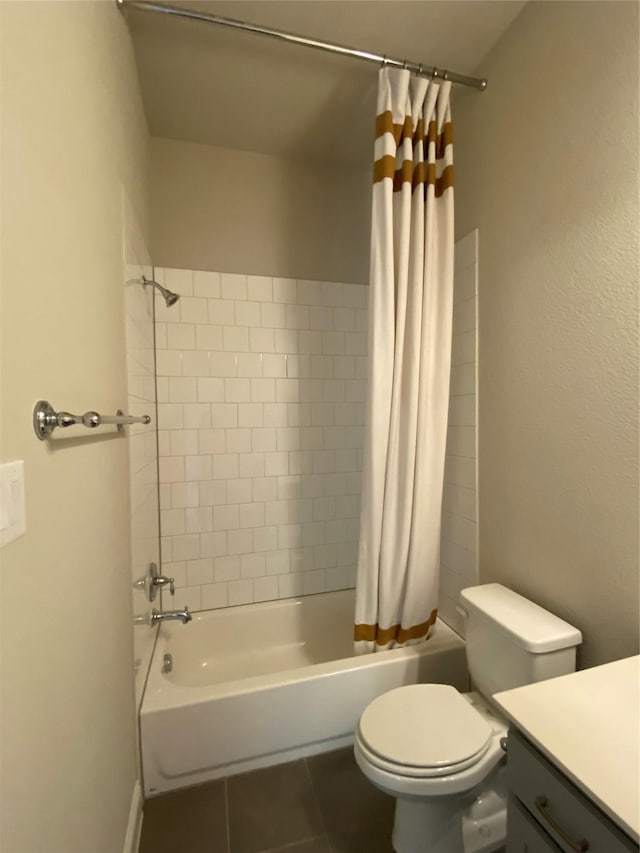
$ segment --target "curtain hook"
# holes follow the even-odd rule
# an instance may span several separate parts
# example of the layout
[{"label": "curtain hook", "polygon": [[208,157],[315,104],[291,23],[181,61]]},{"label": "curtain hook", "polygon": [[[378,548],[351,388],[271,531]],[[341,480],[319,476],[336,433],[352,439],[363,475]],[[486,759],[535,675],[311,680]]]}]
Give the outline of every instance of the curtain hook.
[{"label": "curtain hook", "polygon": [[403,70],[407,70],[407,62],[405,59],[402,66]]},{"label": "curtain hook", "polygon": [[446,69],[442,74],[442,79],[445,81],[449,80],[448,79],[448,72]]},{"label": "curtain hook", "polygon": [[418,72],[417,72],[419,76],[423,74],[423,67],[421,63],[420,63],[418,67]]},{"label": "curtain hook", "polygon": [[384,54],[382,59],[381,66],[383,68],[385,67],[387,63],[387,59],[386,54]]}]

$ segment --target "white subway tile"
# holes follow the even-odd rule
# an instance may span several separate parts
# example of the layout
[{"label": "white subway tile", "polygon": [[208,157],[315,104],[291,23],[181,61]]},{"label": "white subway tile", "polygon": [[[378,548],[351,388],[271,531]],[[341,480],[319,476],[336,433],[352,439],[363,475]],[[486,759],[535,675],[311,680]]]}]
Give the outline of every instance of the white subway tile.
[{"label": "white subway tile", "polygon": [[313,521],[313,503],[312,499],[288,500],[289,523],[296,524],[301,524]]},{"label": "white subway tile", "polygon": [[218,481],[210,480],[212,481],[201,482],[197,484],[199,492],[199,506],[211,506],[227,503],[226,482],[222,480]]},{"label": "white subway tile", "polygon": [[282,424],[290,427],[311,426],[311,404],[307,403],[288,403],[280,405],[286,406],[287,415],[286,424]]},{"label": "white subway tile", "polygon": [[286,326],[290,329],[309,329],[309,307],[302,305],[296,305],[286,304]]},{"label": "white subway tile", "polygon": [[167,334],[166,323],[156,322],[155,327],[155,342],[156,350],[165,349],[167,346]]},{"label": "white subway tile", "polygon": [[306,380],[288,379],[275,379],[276,402],[281,403],[297,403],[299,400],[299,394],[300,382]]},{"label": "white subway tile", "polygon": [[473,489],[463,487],[445,483],[443,491],[443,509],[456,514],[473,521],[477,521],[477,492]]},{"label": "white subway tile", "polygon": [[193,274],[191,270],[180,269],[176,268],[164,268],[162,273],[164,286],[177,293],[183,296],[189,296],[193,295]]},{"label": "white subway tile", "polygon": [[191,297],[181,297],[178,305],[180,313],[180,319],[182,323],[204,324],[208,324],[208,307],[207,300],[203,298]]},{"label": "white subway tile", "polygon": [[302,584],[303,575],[297,573],[295,574],[283,574],[278,576],[278,580],[279,598],[283,599],[297,597],[303,593],[303,582]]},{"label": "white subway tile", "polygon": [[186,528],[186,533],[200,533],[209,532],[213,529],[212,514],[211,507],[200,507],[196,508],[189,508],[185,510]]},{"label": "white subway tile", "polygon": [[308,280],[298,280],[297,285],[297,294],[299,303],[309,305],[320,305],[322,301],[322,286],[320,282]]},{"label": "white subway tile", "polygon": [[221,273],[221,294],[223,299],[236,300],[247,300],[247,276],[242,274],[235,274]]},{"label": "white subway tile", "polygon": [[[289,474],[289,454],[286,452],[275,452],[264,455],[264,468],[262,475],[271,476],[280,476]],[[253,474],[250,476],[262,476],[259,474]]]},{"label": "white subway tile", "polygon": [[286,501],[270,501],[265,506],[265,519],[267,525],[282,525],[290,523],[289,510],[289,503]]},{"label": "white subway tile", "polygon": [[180,318],[180,311],[179,307],[172,306],[168,306],[162,296],[159,293],[155,295],[155,316],[156,322],[174,322]]},{"label": "white subway tile", "polygon": [[345,384],[345,396],[344,398],[346,402],[353,402],[357,403],[366,401],[366,392],[367,388],[366,381],[361,379],[355,379],[353,380],[344,380]]},{"label": "white subway tile", "polygon": [[265,525],[265,507],[264,503],[258,502],[259,503],[243,504],[240,505],[240,523],[235,527],[245,528],[252,527],[261,527]]},{"label": "white subway tile", "polygon": [[214,575],[216,583],[226,582],[240,578],[240,559],[239,555],[228,555],[224,556],[216,557],[214,563]]},{"label": "white subway tile", "polygon": [[284,574],[289,572],[289,550],[282,550],[280,551],[271,551],[266,553],[266,569],[267,575],[275,575]]},{"label": "white subway tile", "polygon": [[173,430],[168,433],[170,444],[170,452],[165,455],[177,456],[194,455],[199,452],[198,445],[198,434],[196,430],[183,430]]},{"label": "white subway tile", "polygon": [[169,402],[176,403],[189,403],[196,402],[197,397],[196,392],[196,380],[192,378],[176,377],[170,377],[168,381],[169,383]]},{"label": "white subway tile", "polygon": [[262,577],[254,580],[254,599],[256,602],[273,600],[278,598],[278,579],[275,577]]},{"label": "white subway tile", "polygon": [[331,473],[340,470],[352,470],[349,468],[346,469],[337,467],[337,458],[336,451],[332,450],[313,450],[313,473],[318,474]]},{"label": "white subway tile", "polygon": [[473,297],[477,295],[477,271],[476,267],[472,266],[455,273],[454,286],[454,304]]},{"label": "white subway tile", "polygon": [[324,570],[316,571],[305,572],[303,575],[303,592],[305,595],[318,593],[326,591],[326,576]]},{"label": "white subway tile", "polygon": [[476,441],[475,428],[467,426],[449,426],[447,432],[447,454],[455,456],[470,458],[475,458],[476,454]]},{"label": "white subway tile", "polygon": [[208,299],[208,318],[210,326],[219,326],[226,327],[235,325],[235,305],[234,301],[222,299]]},{"label": "white subway tile", "polygon": [[313,549],[314,555],[314,569],[320,569],[330,568],[337,565],[336,545],[332,543],[326,544],[315,545]]},{"label": "white subway tile", "polygon": [[333,357],[326,355],[312,355],[310,358],[310,377],[314,379],[329,379],[333,378]]},{"label": "white subway tile", "polygon": [[174,508],[180,508],[195,507],[200,504],[198,483],[175,482],[171,484],[171,506]]},{"label": "white subway tile", "polygon": [[247,553],[240,556],[240,569],[242,578],[254,578],[264,576],[266,572],[265,557],[264,553]]},{"label": "white subway tile", "polygon": [[274,330],[271,328],[249,328],[249,348],[251,352],[266,353],[270,353],[274,351]]},{"label": "white subway tile", "polygon": [[[275,477],[262,477],[253,479],[253,501],[258,502],[263,501],[273,501],[277,500],[278,490],[278,479]],[[249,500],[244,502],[250,502],[251,498]]]},{"label": "white subway tile", "polygon": [[228,585],[225,583],[214,583],[212,584],[203,584],[201,587],[201,595],[202,609],[205,610],[228,607]]},{"label": "white subway tile", "polygon": [[259,302],[235,302],[235,313],[236,325],[244,327],[258,327],[261,323],[261,307]]},{"label": "white subway tile", "polygon": [[359,518],[360,512],[360,494],[351,494],[344,496],[336,496],[336,514],[341,518]]},{"label": "white subway tile", "polygon": [[306,523],[302,525],[302,544],[305,546],[312,546],[322,544],[324,543],[325,530],[324,521],[316,521],[314,522]]},{"label": "white subway tile", "polygon": [[299,331],[290,329],[277,329],[274,330],[274,350],[276,353],[293,354],[297,354],[299,350]]},{"label": "white subway tile", "polygon": [[334,424],[335,416],[335,408],[334,404],[327,402],[315,402],[311,404],[311,423],[314,427],[331,426]]},{"label": "white subway tile", "polygon": [[247,278],[247,299],[260,302],[271,302],[273,298],[273,292],[272,279],[269,277],[248,275]]},{"label": "white subway tile", "polygon": [[358,540],[342,541],[336,545],[337,551],[337,559],[339,565],[348,565],[357,561],[358,555]]},{"label": "white subway tile", "polygon": [[317,306],[311,308],[309,312],[309,327],[313,330],[330,331],[333,327],[333,309],[330,307],[325,307]]},{"label": "white subway tile", "polygon": [[339,472],[337,473],[331,473],[323,475],[311,475],[314,476],[323,476],[323,487],[324,495],[329,496],[337,496],[347,494],[347,480],[345,472]]},{"label": "white subway tile", "polygon": [[179,351],[173,350],[159,350],[156,354],[156,368],[158,376],[182,376],[182,355]]},{"label": "white subway tile", "polygon": [[271,472],[265,471],[265,454],[261,453],[242,453],[239,458],[239,474],[241,478],[252,478],[265,476],[265,472],[268,476]]},{"label": "white subway tile", "polygon": [[343,287],[343,304],[348,307],[359,308],[366,308],[368,299],[368,286],[364,285],[350,284],[345,284]]},{"label": "white subway tile", "polygon": [[229,582],[228,587],[228,598],[229,606],[233,606],[245,604],[253,602],[253,580],[238,580]]},{"label": "white subway tile", "polygon": [[161,537],[160,542],[160,547],[161,563],[166,563],[172,561],[172,537]]},{"label": "white subway tile", "polygon": [[168,509],[160,512],[160,528],[162,536],[172,536],[186,533],[185,516],[185,510],[181,509]]},{"label": "white subway tile", "polygon": [[285,476],[277,478],[278,490],[278,498],[281,500],[294,500],[300,498],[302,495],[302,478],[299,476]]},{"label": "white subway tile", "polygon": [[288,471],[282,473],[288,473],[292,475],[300,475],[313,473],[313,452],[306,450],[302,451],[292,451],[288,453]]},{"label": "white subway tile", "polygon": [[367,356],[367,335],[363,332],[345,332],[345,344],[344,353],[347,355],[362,356]]},{"label": "white subway tile", "polygon": [[195,560],[188,560],[186,564],[187,586],[194,586],[202,584],[207,584],[213,582],[214,577],[213,564],[213,559],[209,557]]},{"label": "white subway tile", "polygon": [[[248,503],[252,502],[253,498],[252,480],[248,478],[240,478],[236,479],[231,479],[227,481],[227,503],[230,504]],[[242,461],[242,456],[239,460]]]},{"label": "white subway tile", "polygon": [[158,403],[165,403],[169,402],[169,384],[168,377],[156,377],[156,398]]},{"label": "white subway tile", "polygon": [[355,356],[356,372],[356,378],[366,380],[368,379],[368,358],[365,356]]},{"label": "white subway tile", "polygon": [[476,330],[471,330],[454,336],[453,335],[451,365],[455,366],[476,361]]},{"label": "white subway tile", "polygon": [[223,350],[222,326],[218,325],[199,326],[199,325],[195,327],[196,333],[196,347],[198,351],[203,351],[212,352],[211,358],[213,359],[213,352]]},{"label": "white subway tile", "polygon": [[278,548],[278,527],[268,526],[264,527],[253,528],[253,552],[269,552]]},{"label": "white subway tile", "polygon": [[330,355],[340,355],[345,353],[345,333],[340,331],[322,331],[322,353]]},{"label": "white subway tile", "polygon": [[276,430],[270,426],[263,428],[255,428],[251,430],[251,449],[255,452],[271,452],[276,450]]},{"label": "white subway tile", "polygon": [[226,451],[225,430],[221,429],[205,429],[197,431],[197,450],[193,451],[189,450],[190,453],[210,454],[224,453]]},{"label": "white subway tile", "polygon": [[323,352],[322,345],[322,332],[315,330],[302,330],[298,332],[298,352],[302,354],[319,354]]},{"label": "white subway tile", "polygon": [[227,554],[227,533],[222,532],[213,532],[200,534],[200,555],[203,557],[215,557]]},{"label": "white subway tile", "polygon": [[261,319],[259,323],[253,324],[273,329],[282,329],[286,328],[286,308],[284,304],[272,303],[262,303],[260,307]]},{"label": "white subway tile", "polygon": [[239,473],[238,454],[219,454],[212,457],[213,461],[213,471],[212,473],[213,479],[234,479],[238,477]]},{"label": "white subway tile", "polygon": [[181,587],[186,586],[186,565],[185,561],[178,561],[174,562],[163,562],[162,567],[162,573],[169,577],[173,577],[175,582],[176,587]]},{"label": "white subway tile", "polygon": [[191,324],[173,323],[167,323],[167,348],[177,350],[191,350],[195,349],[195,326]]},{"label": "white subway tile", "polygon": [[476,400],[475,395],[452,395],[450,398],[449,407],[448,422],[450,426],[475,426],[476,418]]},{"label": "white subway tile", "polygon": [[294,573],[312,571],[313,569],[313,547],[301,547],[290,550],[290,572]]},{"label": "white subway tile", "polygon": [[237,357],[237,375],[240,377],[261,377],[263,372],[262,363],[263,356],[259,353],[238,353]]},{"label": "white subway tile", "polygon": [[342,307],[333,309],[333,329],[340,331],[346,331],[351,332],[355,330],[355,311],[351,308]]},{"label": "white subway tile", "polygon": [[341,306],[343,303],[343,288],[342,284],[330,282],[323,282],[321,286],[322,288],[322,304],[326,306]]},{"label": "white subway tile", "polygon": [[166,483],[182,482],[185,480],[184,457],[163,457],[159,459],[159,477],[161,482]]},{"label": "white subway tile", "polygon": [[184,587],[180,589],[180,600],[182,605],[188,607],[189,611],[196,612],[202,610],[201,595],[201,586],[194,586],[192,587]]},{"label": "white subway tile", "polygon": [[199,403],[219,403],[225,401],[225,391],[224,380],[220,378],[204,377],[199,377],[197,380],[197,398]]},{"label": "white subway tile", "polygon": [[184,428],[191,429],[208,429],[211,425],[211,412],[210,405],[205,403],[192,403],[183,405],[184,419]]},{"label": "white subway tile", "polygon": [[457,335],[476,328],[477,324],[476,317],[476,297],[459,302],[454,306],[453,317],[453,334]]},{"label": "white subway tile", "polygon": [[278,546],[280,549],[299,548],[302,544],[302,525],[298,524],[290,524],[286,525],[278,526]]},{"label": "white subway tile", "polygon": [[276,442],[277,440],[277,450],[279,451],[300,450],[300,429],[295,427],[283,427],[277,429]]},{"label": "white subway tile", "polygon": [[248,328],[241,326],[224,326],[223,331],[223,346],[225,351],[234,352],[249,352],[249,339]]},{"label": "white subway tile", "polygon": [[214,507],[213,512],[213,520],[214,530],[221,531],[236,529],[239,527],[239,512],[238,505],[222,505]]},{"label": "white subway tile", "polygon": [[238,356],[233,352],[211,352],[210,356],[209,375],[221,378],[234,378],[237,374],[237,362]]},{"label": "white subway tile", "polygon": [[334,518],[336,514],[335,505],[335,497],[331,496],[327,497],[317,497],[313,499],[313,517],[314,521],[325,521]]},{"label": "white subway tile", "polygon": [[[283,354],[264,354],[262,357],[262,374],[265,377],[287,377],[287,357]],[[256,373],[252,375],[257,376],[261,374]]]},{"label": "white subway tile", "polygon": [[227,535],[228,539],[228,554],[237,554],[250,553],[253,551],[252,532],[250,529],[245,529],[241,530],[235,530],[229,531]]},{"label": "white subway tile", "polygon": [[251,451],[251,430],[246,428],[226,429],[226,448],[228,453],[247,453]]},{"label": "white subway tile", "polygon": [[186,456],[184,459],[185,471],[185,475],[184,479],[189,482],[211,479],[212,471],[212,457],[208,455]]},{"label": "white subway tile", "polygon": [[234,379],[224,379],[224,393],[227,403],[245,403],[251,401],[251,383],[255,380],[250,380],[246,378],[238,378]]},{"label": "white subway tile", "polygon": [[450,391],[451,395],[471,394],[475,394],[476,390],[476,365],[473,361],[469,363],[453,366],[451,372],[451,380]]},{"label": "white subway tile", "polygon": [[205,376],[209,375],[209,353],[198,351],[186,351],[181,353],[182,371],[183,376],[188,377],[192,377]]},{"label": "white subway tile", "polygon": [[348,536],[346,519],[342,518],[334,518],[326,521],[325,526],[325,537],[326,543],[342,543],[346,541]]},{"label": "white subway tile", "polygon": [[282,278],[273,278],[273,298],[274,302],[289,303],[297,303],[297,284],[295,280]]},{"label": "white subway tile", "polygon": [[265,403],[263,407],[264,423],[264,427],[282,427],[287,425],[287,419],[288,415],[287,408],[287,404],[283,403]]},{"label": "white subway tile", "polygon": [[211,426],[218,428],[233,428],[238,426],[238,406],[234,403],[213,403],[210,408],[211,418]]},{"label": "white subway tile", "polygon": [[263,404],[259,403],[242,403],[238,405],[238,423],[240,427],[261,427],[263,424]]},{"label": "white subway tile", "polygon": [[320,427],[305,427],[299,429],[300,437],[301,450],[312,450],[321,449],[324,447],[323,440],[323,429]]},{"label": "white subway tile", "polygon": [[[258,402],[269,403],[276,402],[275,380],[271,378],[264,378],[260,379],[250,379],[251,389],[250,398],[252,402]],[[281,381],[289,381],[287,380],[278,380]]]},{"label": "white subway tile", "polygon": [[341,567],[328,568],[325,570],[326,586],[326,591],[334,591],[349,588],[349,583],[347,569],[341,566]]},{"label": "white subway tile", "polygon": [[166,430],[158,430],[158,455],[161,456],[181,455],[179,454],[172,454],[170,446],[170,431]]},{"label": "white subway tile", "polygon": [[333,409],[334,415],[334,421],[336,425],[351,425],[355,424],[357,420],[356,407],[354,403],[336,403]]},{"label": "white subway tile", "polygon": [[216,299],[220,298],[220,274],[216,272],[194,271],[193,276],[194,295],[198,297],[203,297],[209,299]]},{"label": "white subway tile", "polygon": [[171,536],[171,548],[172,560],[176,561],[198,559],[200,556],[200,540],[198,534],[190,534],[186,535]]},{"label": "white subway tile", "polygon": [[456,273],[469,266],[477,264],[477,229],[475,229],[464,237],[459,239],[455,244],[454,251],[454,261]]},{"label": "white subway tile", "polygon": [[171,508],[171,484],[159,484],[159,503],[160,509],[166,509]]}]

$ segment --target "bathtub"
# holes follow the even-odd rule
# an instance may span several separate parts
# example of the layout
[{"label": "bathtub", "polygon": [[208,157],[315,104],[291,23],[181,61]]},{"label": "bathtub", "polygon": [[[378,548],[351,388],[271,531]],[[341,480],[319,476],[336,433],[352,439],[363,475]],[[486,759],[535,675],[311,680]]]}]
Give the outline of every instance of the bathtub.
[{"label": "bathtub", "polygon": [[[187,626],[175,622],[163,624],[159,631],[141,709],[140,727],[144,788],[148,796],[350,744],[360,714],[372,699],[391,688],[417,682],[447,683],[466,691],[468,682],[463,639],[438,619],[432,637],[424,644],[373,654],[354,656],[352,643],[354,590],[336,592],[198,613]],[[163,673],[163,659],[169,653],[172,658],[172,671]]]}]

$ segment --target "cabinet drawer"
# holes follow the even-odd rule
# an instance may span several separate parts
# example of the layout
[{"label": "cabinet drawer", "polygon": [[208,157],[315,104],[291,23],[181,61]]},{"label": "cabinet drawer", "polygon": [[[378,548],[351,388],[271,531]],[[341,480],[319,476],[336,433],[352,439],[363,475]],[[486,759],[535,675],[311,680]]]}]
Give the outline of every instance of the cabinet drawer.
[{"label": "cabinet drawer", "polygon": [[609,818],[554,767],[518,732],[512,730],[509,734],[507,771],[509,788],[535,818],[563,852],[572,853],[583,850],[594,853],[637,853],[638,847]]},{"label": "cabinet drawer", "polygon": [[507,835],[506,853],[560,853],[560,849],[514,796],[510,795],[508,802]]}]

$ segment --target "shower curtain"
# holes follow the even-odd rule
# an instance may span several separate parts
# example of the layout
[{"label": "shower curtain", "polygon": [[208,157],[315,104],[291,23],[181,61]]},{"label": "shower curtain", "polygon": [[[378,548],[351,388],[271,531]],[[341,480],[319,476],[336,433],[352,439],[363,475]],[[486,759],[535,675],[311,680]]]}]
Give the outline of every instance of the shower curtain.
[{"label": "shower curtain", "polygon": [[369,320],[369,377],[360,536],[356,593],[355,644],[358,652],[389,648],[426,639],[437,617],[441,509],[448,409],[452,322],[454,222],[452,136],[449,82],[437,83],[404,71],[382,67],[379,76],[373,195]]}]

